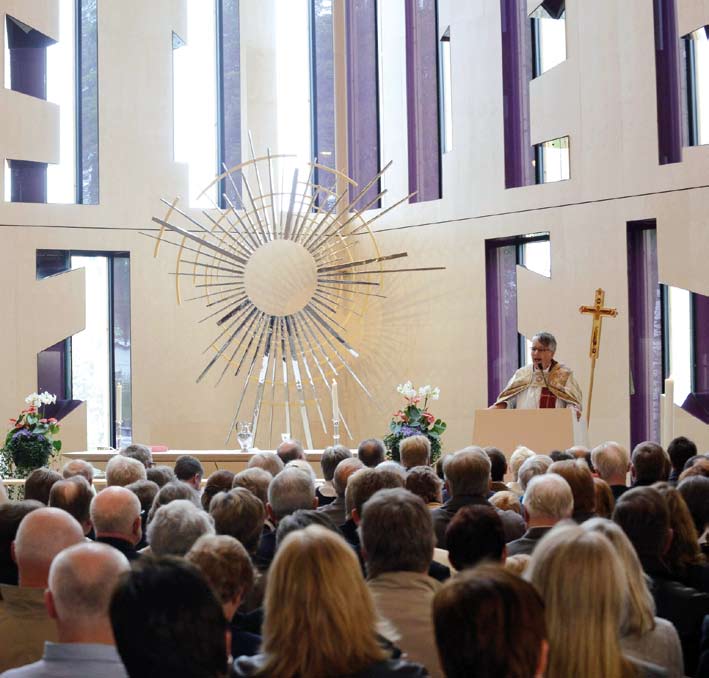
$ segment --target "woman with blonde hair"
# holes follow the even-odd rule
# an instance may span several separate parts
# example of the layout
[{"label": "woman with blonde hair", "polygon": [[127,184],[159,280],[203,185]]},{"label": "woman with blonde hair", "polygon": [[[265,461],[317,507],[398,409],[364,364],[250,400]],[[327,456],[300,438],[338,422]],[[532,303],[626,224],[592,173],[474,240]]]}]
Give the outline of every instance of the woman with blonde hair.
[{"label": "woman with blonde hair", "polygon": [[621,528],[614,522],[599,518],[595,518],[583,523],[583,529],[590,532],[597,532],[606,536],[612,544],[622,563],[622,568],[626,577],[626,603],[621,630],[621,646],[624,653],[641,660],[653,663],[667,670],[669,678],[681,678],[684,674],[682,648],[677,631],[671,622],[655,616],[655,604],[639,560],[632,544]]},{"label": "woman with blonde hair", "polygon": [[240,657],[234,663],[234,675],[242,677],[275,676],[279,678],[347,676],[353,678],[417,678],[429,675],[420,665],[393,659],[377,633],[377,618],[372,598],[362,576],[359,563],[354,552],[341,537],[320,526],[312,526],[290,533],[280,545],[269,571],[264,607],[262,654],[252,657]]},{"label": "woman with blonde hair", "polygon": [[546,678],[568,678],[572,676],[587,678],[629,678],[666,675],[660,668],[624,657],[621,650],[619,633],[625,600],[625,578],[620,560],[609,540],[599,532],[590,532],[569,523],[557,526],[542,538],[535,549],[524,577],[537,588],[545,603],[545,612],[550,650]]}]

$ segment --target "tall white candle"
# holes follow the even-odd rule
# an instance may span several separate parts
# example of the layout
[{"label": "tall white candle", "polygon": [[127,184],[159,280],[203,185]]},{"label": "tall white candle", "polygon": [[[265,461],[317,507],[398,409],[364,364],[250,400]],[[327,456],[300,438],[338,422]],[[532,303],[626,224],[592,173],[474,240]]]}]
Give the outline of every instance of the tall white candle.
[{"label": "tall white candle", "polygon": [[339,421],[339,414],[338,391],[337,382],[333,378],[331,391],[332,397],[332,413],[333,421]]},{"label": "tall white candle", "polygon": [[665,449],[674,437],[674,419],[673,415],[674,401],[674,379],[670,377],[665,380],[665,392],[663,416],[662,436]]},{"label": "tall white candle", "polygon": [[116,388],[116,392],[115,396],[116,400],[115,407],[115,419],[119,426],[119,428],[122,423],[122,383],[117,381]]}]

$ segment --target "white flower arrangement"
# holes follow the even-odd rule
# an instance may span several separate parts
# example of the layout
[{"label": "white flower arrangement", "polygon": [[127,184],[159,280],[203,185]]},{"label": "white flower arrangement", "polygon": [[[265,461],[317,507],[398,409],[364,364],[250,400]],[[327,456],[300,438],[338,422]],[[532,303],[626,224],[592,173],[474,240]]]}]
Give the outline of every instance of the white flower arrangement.
[{"label": "white flower arrangement", "polygon": [[40,394],[35,392],[28,395],[25,399],[25,403],[34,407],[38,408],[43,405],[56,403],[56,395],[53,395],[46,391]]}]

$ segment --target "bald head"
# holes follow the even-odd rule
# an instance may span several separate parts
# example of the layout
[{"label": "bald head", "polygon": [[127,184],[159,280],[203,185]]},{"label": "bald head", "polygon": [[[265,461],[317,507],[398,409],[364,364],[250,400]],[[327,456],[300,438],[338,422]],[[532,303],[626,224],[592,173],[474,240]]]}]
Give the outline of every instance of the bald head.
[{"label": "bald head", "polygon": [[333,483],[335,489],[338,495],[344,497],[349,477],[358,470],[364,468],[364,464],[357,458],[349,458],[339,462],[334,472]]},{"label": "bald head", "polygon": [[68,462],[63,466],[62,471],[63,478],[66,479],[79,475],[84,477],[91,485],[93,482],[94,471],[92,465],[88,462],[84,460],[73,460]]},{"label": "bald head", "polygon": [[130,569],[128,561],[120,551],[104,544],[85,542],[63,550],[53,561],[49,572],[48,585],[53,604],[50,608],[50,613],[56,620],[61,633],[70,629],[84,628],[91,629],[98,624],[109,625],[108,610],[111,596],[121,574]]},{"label": "bald head", "polygon": [[90,510],[91,520],[97,537],[106,536],[119,537],[130,541],[134,544],[140,540],[141,534],[139,529],[136,537],[136,520],[140,529],[140,514],[141,510],[140,502],[135,494],[123,487],[113,486],[105,489],[97,494],[92,501]]},{"label": "bald head", "polygon": [[12,549],[18,569],[20,586],[40,588],[46,586],[50,566],[54,558],[66,548],[84,540],[84,532],[78,521],[65,511],[55,508],[44,508],[33,511],[24,517],[20,524]]}]

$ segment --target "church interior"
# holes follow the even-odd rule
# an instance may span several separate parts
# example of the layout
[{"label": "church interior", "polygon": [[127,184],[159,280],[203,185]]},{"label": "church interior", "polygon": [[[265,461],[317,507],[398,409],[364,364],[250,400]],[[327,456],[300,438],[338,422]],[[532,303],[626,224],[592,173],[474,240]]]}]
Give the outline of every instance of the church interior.
[{"label": "church interior", "polygon": [[[705,196],[707,159],[701,131],[709,126],[709,105],[703,105],[707,12],[702,1],[669,2],[654,10],[645,3],[543,3],[539,28],[533,37],[527,26],[538,2],[428,2],[407,23],[406,2],[287,2],[243,0],[215,8],[209,3],[162,0],[150,3],[30,2],[5,0],[6,40],[38,35],[36,51],[47,53],[43,92],[27,94],[20,49],[6,43],[2,141],[5,199],[0,205],[2,274],[1,411],[11,417],[26,394],[46,389],[82,403],[62,421],[65,450],[87,450],[138,440],[175,449],[222,449],[246,374],[196,383],[216,334],[199,304],[175,302],[175,249],[153,254],[166,199],[198,218],[206,203],[196,197],[225,168],[268,153],[296,155],[273,172],[289,185],[293,165],[300,164],[302,177],[314,158],[364,185],[391,162],[378,184],[382,197],[362,214],[372,220],[372,241],[383,254],[406,252],[408,258],[379,268],[443,268],[382,277],[380,296],[371,296],[358,316],[337,310],[359,355],[352,363],[367,392],[345,370],[338,378],[340,407],[347,418],[351,447],[367,435],[383,436],[400,400],[395,385],[408,381],[441,387],[435,414],[448,423],[443,448],[453,451],[472,441],[475,412],[490,405],[512,372],[529,359],[525,344],[541,329],[558,338],[557,360],[573,368],[586,400],[589,388],[591,319],[577,312],[601,287],[618,316],[604,320],[587,442],[663,440],[662,423],[706,445],[708,378]],[[304,435],[298,419],[286,423],[282,394],[263,400],[273,411],[272,434]],[[107,321],[107,268],[114,269],[116,323]],[[314,449],[328,445],[330,434],[311,421]],[[373,244],[360,239],[352,245],[354,259],[367,255]],[[256,445],[273,449],[264,423]],[[673,402],[664,401],[667,378],[674,379]],[[45,177],[43,188],[30,185],[33,171]],[[61,255],[74,263],[56,269]],[[55,349],[73,340],[73,351]]]}]

